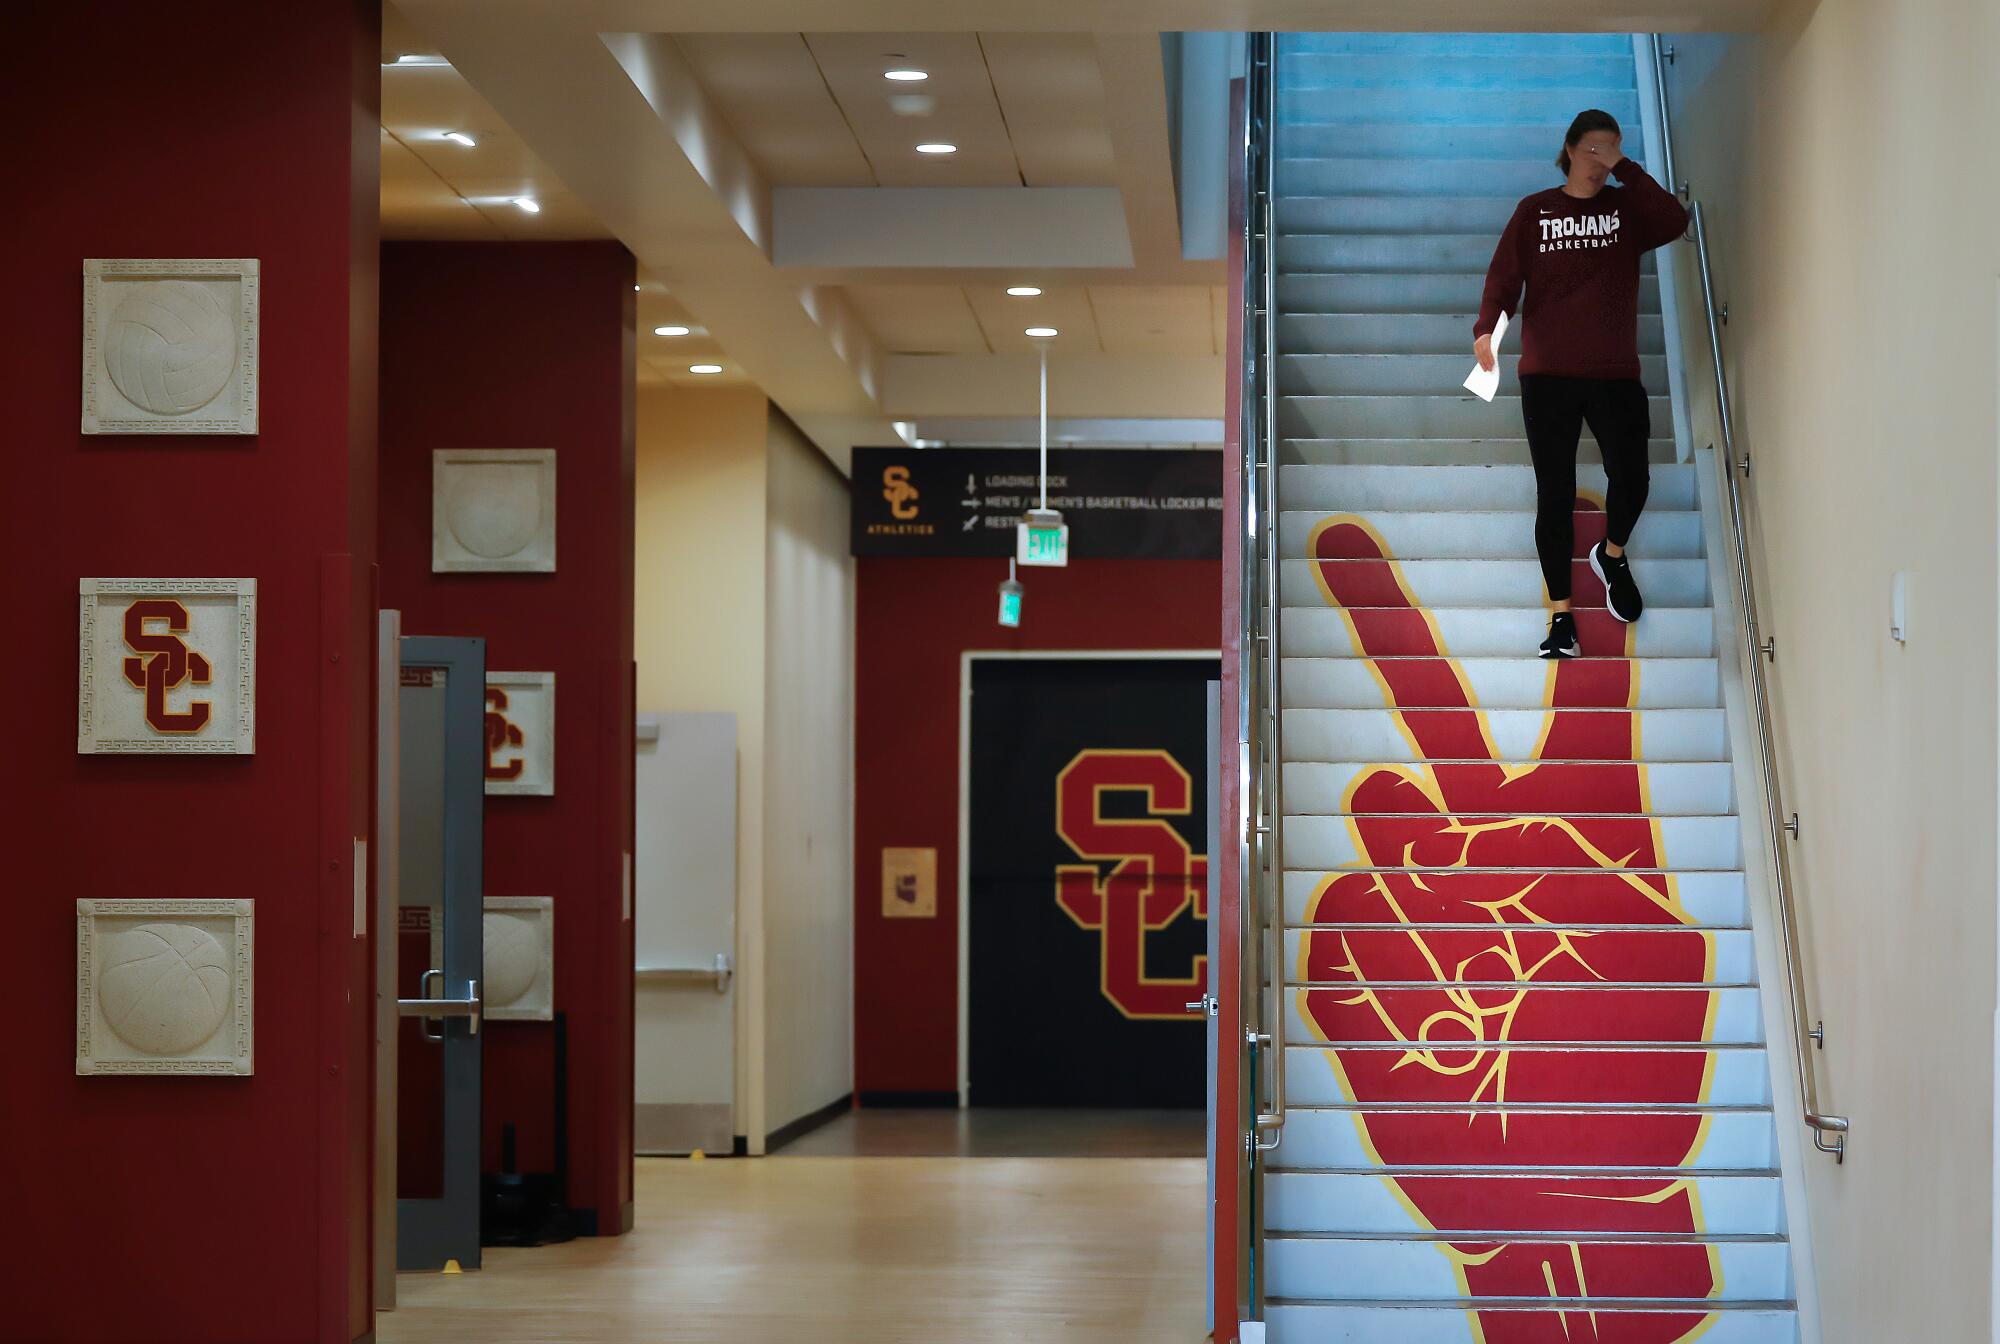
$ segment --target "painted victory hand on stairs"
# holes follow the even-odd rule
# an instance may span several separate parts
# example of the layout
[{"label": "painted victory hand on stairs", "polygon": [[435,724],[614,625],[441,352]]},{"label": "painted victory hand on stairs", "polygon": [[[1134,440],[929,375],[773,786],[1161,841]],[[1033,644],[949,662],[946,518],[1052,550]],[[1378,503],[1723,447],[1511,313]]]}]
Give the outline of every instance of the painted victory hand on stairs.
[{"label": "painted victory hand on stairs", "polygon": [[[1716,941],[1681,904],[1641,757],[1638,675],[1627,628],[1582,611],[1584,660],[1549,664],[1538,741],[1492,719],[1382,539],[1363,519],[1342,514],[1319,523],[1307,551],[1321,590],[1376,679],[1412,762],[1354,767],[1340,786],[1347,861],[1320,885],[1286,949],[1297,983],[1295,1017],[1331,1047],[1319,1051],[1352,1105],[1365,1150],[1419,1229],[1472,1236],[1437,1240],[1468,1299],[1515,1299],[1512,1310],[1475,1311],[1472,1338],[1490,1343],[1667,1344],[1701,1333],[1712,1318],[1694,1303],[1722,1294],[1721,1261],[1707,1243],[1694,1162],[1710,1127],[1702,1106],[1713,1083]],[[1689,1299],[1690,1311],[1595,1312],[1571,1303],[1542,1313],[1519,1299]],[[1578,532],[1603,521],[1585,508]]]}]

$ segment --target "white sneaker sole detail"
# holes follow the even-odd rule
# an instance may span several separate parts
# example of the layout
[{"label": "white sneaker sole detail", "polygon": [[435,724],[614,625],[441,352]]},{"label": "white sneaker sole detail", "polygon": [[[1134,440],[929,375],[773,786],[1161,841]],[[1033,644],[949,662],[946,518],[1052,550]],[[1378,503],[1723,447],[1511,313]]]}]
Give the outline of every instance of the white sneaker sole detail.
[{"label": "white sneaker sole detail", "polygon": [[1609,590],[1610,586],[1599,559],[1602,542],[1591,548],[1588,554],[1588,561],[1591,569],[1605,589],[1606,599],[1606,610],[1614,619],[1627,624],[1632,623],[1633,619],[1622,615],[1611,603]]}]

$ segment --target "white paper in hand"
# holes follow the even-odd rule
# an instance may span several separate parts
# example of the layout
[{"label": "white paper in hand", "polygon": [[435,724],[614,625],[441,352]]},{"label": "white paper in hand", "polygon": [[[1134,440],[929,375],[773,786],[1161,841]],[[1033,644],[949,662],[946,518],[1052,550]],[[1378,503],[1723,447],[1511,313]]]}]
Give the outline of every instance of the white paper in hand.
[{"label": "white paper in hand", "polygon": [[1499,383],[1499,363],[1501,344],[1509,325],[1509,315],[1502,311],[1491,334],[1491,348],[1494,358],[1494,367],[1491,371],[1480,368],[1476,363],[1463,385],[1481,399],[1490,403],[1496,394]]}]

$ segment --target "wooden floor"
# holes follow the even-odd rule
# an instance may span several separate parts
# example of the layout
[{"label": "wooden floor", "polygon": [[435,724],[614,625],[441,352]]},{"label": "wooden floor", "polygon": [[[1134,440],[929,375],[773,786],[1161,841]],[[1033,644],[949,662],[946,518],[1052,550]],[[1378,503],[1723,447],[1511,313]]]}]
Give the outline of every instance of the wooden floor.
[{"label": "wooden floor", "polygon": [[378,1316],[378,1344],[551,1344],[697,1340],[769,1344],[1057,1344],[1192,1344],[1203,1339],[1204,1169],[1200,1159],[800,1157],[639,1160],[636,1229],[631,1235],[532,1249],[490,1249],[478,1274],[400,1276],[398,1310]]}]

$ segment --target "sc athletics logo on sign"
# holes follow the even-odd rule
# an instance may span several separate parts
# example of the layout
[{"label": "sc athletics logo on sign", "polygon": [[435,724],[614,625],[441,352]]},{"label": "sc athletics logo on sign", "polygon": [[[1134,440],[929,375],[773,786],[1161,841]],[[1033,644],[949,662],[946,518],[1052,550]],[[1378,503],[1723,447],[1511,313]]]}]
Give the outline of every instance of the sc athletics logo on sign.
[{"label": "sc athletics logo on sign", "polygon": [[[1192,906],[1194,919],[1207,919],[1207,865],[1166,818],[1189,815],[1193,790],[1189,774],[1164,750],[1091,750],[1080,752],[1057,776],[1057,830],[1069,849],[1089,863],[1057,866],[1057,903],[1080,927],[1097,932],[1100,940],[1100,981],[1103,994],[1127,1018],[1186,1020],[1190,1015],[1185,1004],[1206,992],[1206,955],[1194,956],[1188,976],[1156,978],[1147,975],[1147,934],[1166,928]],[[1106,794],[1128,792],[1142,795],[1145,816],[1107,815]]]},{"label": "sc athletics logo on sign", "polygon": [[80,614],[78,750],[83,753],[248,754],[254,751],[254,644],[256,583],[250,579],[83,579],[79,584]]},{"label": "sc athletics logo on sign", "polygon": [[919,521],[921,510],[921,491],[912,483],[910,467],[902,465],[893,465],[884,469],[882,476],[883,485],[881,496],[888,506],[889,515],[893,521],[867,523],[867,535],[934,535],[934,524]]}]

